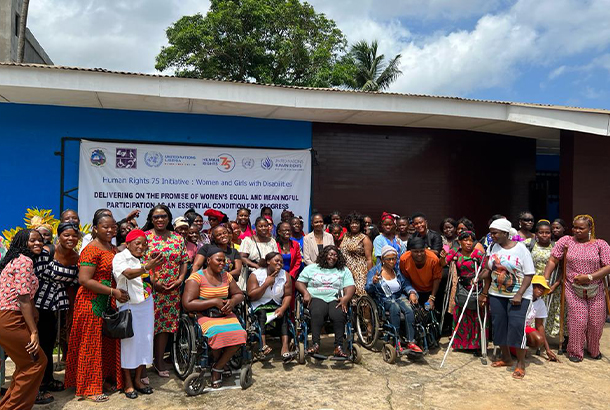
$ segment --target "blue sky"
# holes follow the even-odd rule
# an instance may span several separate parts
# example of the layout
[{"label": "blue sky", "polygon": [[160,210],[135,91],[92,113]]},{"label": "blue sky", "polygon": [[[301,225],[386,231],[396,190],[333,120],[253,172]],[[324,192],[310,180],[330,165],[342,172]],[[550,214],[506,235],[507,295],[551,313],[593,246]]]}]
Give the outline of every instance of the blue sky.
[{"label": "blue sky", "polygon": [[[350,42],[378,39],[383,54],[390,56],[401,53],[403,74],[389,91],[408,93],[455,96],[479,99],[501,100],[610,109],[610,0],[310,0],[316,10],[335,20]],[[31,3],[29,26],[56,64],[141,72],[154,72],[154,57],[165,43],[164,29],[183,15],[207,11],[208,2],[195,0],[38,0]]]}]

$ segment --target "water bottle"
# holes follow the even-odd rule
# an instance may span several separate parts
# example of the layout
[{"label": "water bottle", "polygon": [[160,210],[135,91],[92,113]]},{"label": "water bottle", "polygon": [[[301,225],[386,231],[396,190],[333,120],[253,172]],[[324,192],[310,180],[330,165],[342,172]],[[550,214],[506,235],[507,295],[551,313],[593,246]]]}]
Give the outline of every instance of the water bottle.
[{"label": "water bottle", "polygon": [[392,296],[392,292],[389,286],[385,280],[382,280],[381,283],[381,287],[386,297],[388,297],[388,298]]},{"label": "water bottle", "polygon": [[424,305],[425,310],[429,311],[430,309],[430,304],[428,300]]}]

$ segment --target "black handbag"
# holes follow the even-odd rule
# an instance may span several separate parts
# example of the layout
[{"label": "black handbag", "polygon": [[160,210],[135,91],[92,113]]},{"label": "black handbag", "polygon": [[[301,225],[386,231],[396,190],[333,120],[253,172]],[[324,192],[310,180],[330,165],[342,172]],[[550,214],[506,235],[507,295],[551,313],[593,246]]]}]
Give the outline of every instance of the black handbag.
[{"label": "black handbag", "polygon": [[471,310],[476,310],[478,301],[478,294],[474,288],[469,300],[468,297],[469,291],[460,283],[458,283],[455,298],[455,302],[460,308],[464,308]]},{"label": "black handbag", "polygon": [[134,335],[132,323],[132,314],[130,309],[119,311],[113,308],[110,304],[110,297],[109,295],[106,310],[102,314],[103,325],[102,326],[102,334],[108,338],[119,339],[124,339],[133,337]]}]

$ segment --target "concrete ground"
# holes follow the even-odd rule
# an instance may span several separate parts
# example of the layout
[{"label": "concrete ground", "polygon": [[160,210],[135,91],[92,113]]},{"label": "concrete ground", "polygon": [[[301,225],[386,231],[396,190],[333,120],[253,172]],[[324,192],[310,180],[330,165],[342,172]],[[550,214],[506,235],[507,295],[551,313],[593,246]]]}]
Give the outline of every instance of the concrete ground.
[{"label": "concrete ground", "polygon": [[[147,409],[153,407],[167,409],[380,409],[510,409],[518,407],[532,409],[608,409],[610,405],[610,326],[606,326],[602,341],[603,359],[598,361],[587,358],[581,363],[570,363],[564,356],[560,356],[561,363],[552,363],[532,353],[527,360],[526,378],[522,380],[512,380],[510,369],[502,368],[498,369],[482,365],[480,359],[466,353],[452,352],[443,368],[439,369],[448,339],[443,337],[442,349],[431,353],[421,362],[413,363],[404,358],[393,366],[384,362],[380,352],[365,351],[361,365],[335,365],[331,363],[298,365],[294,362],[285,366],[280,361],[254,364],[254,384],[247,390],[236,389],[219,391],[209,391],[197,397],[186,397],[181,380],[172,375],[171,379],[161,379],[150,370],[151,384],[156,389],[153,395],[130,400],[120,393],[113,393],[108,403],[98,404],[78,400],[74,396],[74,388],[55,395],[55,402],[45,406],[35,406],[38,410],[73,409]],[[324,338],[322,349],[327,351],[332,348],[332,339]],[[7,371],[9,379],[14,367],[9,361]],[[56,372],[56,378],[63,379],[63,372]],[[273,344],[275,352],[279,352],[279,345]]]}]

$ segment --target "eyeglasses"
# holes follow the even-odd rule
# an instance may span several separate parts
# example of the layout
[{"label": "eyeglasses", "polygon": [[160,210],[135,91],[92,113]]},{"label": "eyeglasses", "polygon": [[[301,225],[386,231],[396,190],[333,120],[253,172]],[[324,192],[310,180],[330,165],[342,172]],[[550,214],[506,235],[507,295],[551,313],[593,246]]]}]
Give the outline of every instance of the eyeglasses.
[{"label": "eyeglasses", "polygon": [[168,215],[166,214],[162,215],[153,215],[152,218],[154,220],[158,220],[167,219],[168,217]]}]

